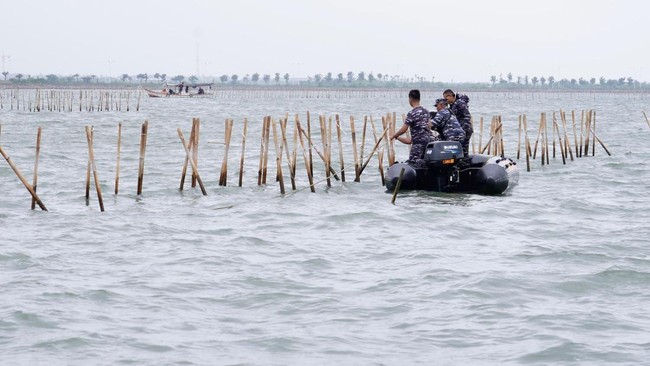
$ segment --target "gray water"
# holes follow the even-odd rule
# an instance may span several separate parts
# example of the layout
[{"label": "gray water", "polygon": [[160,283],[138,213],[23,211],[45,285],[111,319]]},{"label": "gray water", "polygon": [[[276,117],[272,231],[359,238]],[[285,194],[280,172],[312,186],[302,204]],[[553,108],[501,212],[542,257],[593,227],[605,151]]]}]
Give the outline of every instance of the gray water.
[{"label": "gray water", "polygon": [[[440,365],[650,365],[650,293],[649,136],[641,110],[650,110],[647,94],[511,94],[483,93],[471,96],[470,106],[476,118],[502,114],[508,156],[516,155],[517,114],[527,113],[532,140],[542,111],[596,109],[598,133],[612,152],[611,158],[597,145],[596,157],[583,157],[563,166],[559,155],[543,168],[537,158],[529,174],[522,159],[520,183],[501,197],[413,192],[400,194],[393,206],[380,181],[375,158],[357,184],[348,169],[347,183],[335,182],[327,189],[322,163],[315,166],[316,194],[309,192],[302,159],[298,159],[298,191],[282,196],[276,182],[273,147],[267,186],[257,186],[261,117],[298,113],[304,124],[308,109],[313,115],[339,113],[343,122],[347,166],[352,160],[348,118],[355,115],[358,140],[364,114],[377,117],[388,112],[406,113],[409,105],[402,99],[361,99],[143,100],[141,112],[79,112],[65,113],[0,111],[0,143],[31,182],[37,125],[44,128],[37,190],[50,212],[31,211],[29,195],[5,162],[0,163],[0,365],[322,365],[326,364],[369,365],[435,364]],[[199,168],[209,194],[203,197],[197,187],[177,190],[184,154],[175,129],[181,126],[188,137],[192,117],[202,118]],[[107,212],[100,213],[94,190],[87,206],[84,194],[87,147],[83,125],[94,124],[96,160]],[[227,188],[218,186],[225,118],[235,119]],[[149,121],[143,196],[136,196],[140,124]],[[120,195],[113,195],[117,123],[124,122]],[[244,187],[237,187],[242,120],[249,119]],[[398,145],[398,160],[407,158],[407,148]],[[430,105],[435,96],[427,95],[424,103]],[[333,157],[338,168],[337,147]]]}]

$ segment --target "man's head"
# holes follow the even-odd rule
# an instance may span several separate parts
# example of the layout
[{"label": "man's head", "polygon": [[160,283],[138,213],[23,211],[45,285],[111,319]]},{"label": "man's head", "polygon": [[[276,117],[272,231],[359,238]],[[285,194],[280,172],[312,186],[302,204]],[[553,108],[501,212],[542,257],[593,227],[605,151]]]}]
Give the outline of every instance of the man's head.
[{"label": "man's head", "polygon": [[448,89],[443,92],[443,96],[447,101],[449,103],[454,103],[456,100],[456,96],[454,92],[450,89]]},{"label": "man's head", "polygon": [[443,98],[440,98],[435,101],[435,104],[437,111],[440,111],[446,108],[447,104],[447,100]]},{"label": "man's head", "polygon": [[414,104],[419,104],[420,102],[420,91],[416,89],[412,89],[414,90],[410,90],[408,97],[409,97],[409,104],[412,106],[414,106]]}]

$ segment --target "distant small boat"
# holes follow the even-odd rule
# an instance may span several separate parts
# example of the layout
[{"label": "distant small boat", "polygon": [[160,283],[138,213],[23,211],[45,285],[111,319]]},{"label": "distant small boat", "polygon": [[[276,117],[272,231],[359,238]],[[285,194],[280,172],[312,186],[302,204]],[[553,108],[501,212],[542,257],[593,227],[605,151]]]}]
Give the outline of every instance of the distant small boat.
[{"label": "distant small boat", "polygon": [[157,91],[145,88],[144,89],[150,98],[213,98],[215,95],[212,89],[214,83],[192,84],[186,84],[182,83],[180,84],[164,84],[161,91]]}]

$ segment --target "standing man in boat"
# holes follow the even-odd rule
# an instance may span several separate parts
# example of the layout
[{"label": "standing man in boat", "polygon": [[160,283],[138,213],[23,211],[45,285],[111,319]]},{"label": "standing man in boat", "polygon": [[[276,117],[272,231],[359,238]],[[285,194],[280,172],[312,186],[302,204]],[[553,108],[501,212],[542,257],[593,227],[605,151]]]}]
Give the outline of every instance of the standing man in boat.
[{"label": "standing man in boat", "polygon": [[[417,166],[422,157],[427,145],[432,140],[430,117],[429,112],[420,105],[420,91],[416,89],[409,91],[409,104],[413,109],[408,113],[403,125],[391,138],[399,141],[405,144],[411,144],[409,159],[409,164]],[[411,138],[400,137],[410,128]]]},{"label": "standing man in boat", "polygon": [[435,100],[437,112],[433,118],[432,123],[432,129],[438,133],[437,140],[446,141],[459,141],[462,145],[466,138],[465,132],[460,125],[457,119],[447,108],[447,101],[442,98]]},{"label": "standing man in boat", "polygon": [[469,96],[461,94],[456,95],[451,89],[448,89],[443,92],[443,99],[444,97],[449,105],[450,111],[456,118],[465,133],[465,139],[461,143],[463,146],[465,156],[467,156],[469,152],[469,142],[473,133],[473,129],[471,121],[471,115],[468,109]]}]

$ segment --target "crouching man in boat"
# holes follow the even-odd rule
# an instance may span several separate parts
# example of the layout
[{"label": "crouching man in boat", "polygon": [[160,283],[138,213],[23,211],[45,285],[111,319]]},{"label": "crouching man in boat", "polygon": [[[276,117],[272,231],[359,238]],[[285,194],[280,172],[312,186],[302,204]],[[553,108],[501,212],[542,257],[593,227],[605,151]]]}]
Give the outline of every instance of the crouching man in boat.
[{"label": "crouching man in boat", "polygon": [[461,143],[463,147],[464,153],[467,156],[469,152],[469,144],[473,131],[471,119],[471,115],[468,108],[469,96],[458,93],[460,94],[456,94],[450,89],[448,89],[443,92],[443,98],[445,98],[449,106],[449,110],[457,119],[465,133],[465,139]]},{"label": "crouching man in boat", "polygon": [[[411,144],[410,153],[408,163],[417,167],[419,165],[427,145],[432,139],[430,116],[429,112],[420,105],[420,94],[419,90],[411,90],[409,93],[409,104],[413,109],[408,113],[403,125],[391,138],[399,141],[405,144]],[[401,137],[409,128],[410,130],[411,138]]]},{"label": "crouching man in boat", "polygon": [[434,140],[443,141],[457,141],[462,144],[465,139],[465,133],[457,119],[447,108],[447,101],[443,98],[435,100],[435,105],[437,112],[433,118],[431,123],[432,129],[438,133],[438,136],[434,138]]}]

